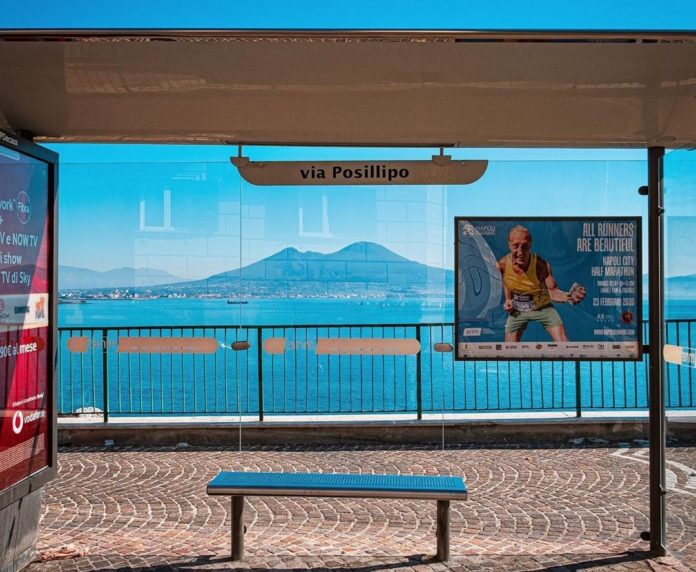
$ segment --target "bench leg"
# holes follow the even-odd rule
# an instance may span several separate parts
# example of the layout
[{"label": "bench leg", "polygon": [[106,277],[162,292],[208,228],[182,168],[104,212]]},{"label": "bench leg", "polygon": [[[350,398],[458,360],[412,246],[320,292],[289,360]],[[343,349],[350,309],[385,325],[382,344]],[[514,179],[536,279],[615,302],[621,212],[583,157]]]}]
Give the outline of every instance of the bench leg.
[{"label": "bench leg", "polygon": [[244,496],[232,496],[232,512],[231,555],[233,561],[242,560],[244,551],[244,526],[243,522]]},{"label": "bench leg", "polygon": [[447,561],[450,556],[450,548],[449,544],[450,536],[450,501],[446,500],[437,500],[437,526],[436,530],[437,546],[436,561]]}]

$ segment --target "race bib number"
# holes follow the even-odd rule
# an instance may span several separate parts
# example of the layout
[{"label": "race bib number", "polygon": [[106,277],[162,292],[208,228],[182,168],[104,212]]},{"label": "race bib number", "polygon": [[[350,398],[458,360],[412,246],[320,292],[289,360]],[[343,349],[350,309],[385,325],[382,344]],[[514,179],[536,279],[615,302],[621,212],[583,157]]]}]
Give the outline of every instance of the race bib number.
[{"label": "race bib number", "polygon": [[535,309],[534,304],[533,296],[529,295],[524,295],[514,294],[512,301],[514,309],[521,312],[526,312],[531,311]]}]

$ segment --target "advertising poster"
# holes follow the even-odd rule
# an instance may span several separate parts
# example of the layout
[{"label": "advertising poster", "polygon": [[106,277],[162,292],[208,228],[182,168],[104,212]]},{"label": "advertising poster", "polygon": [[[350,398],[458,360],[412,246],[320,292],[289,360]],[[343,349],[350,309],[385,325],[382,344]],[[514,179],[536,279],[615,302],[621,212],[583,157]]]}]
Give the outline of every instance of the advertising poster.
[{"label": "advertising poster", "polygon": [[456,358],[462,360],[494,359],[499,360],[638,360],[642,358],[641,321],[641,222],[639,217],[545,218],[460,218],[455,218],[455,304]]},{"label": "advertising poster", "polygon": [[0,146],[0,492],[49,465],[48,368],[50,271],[48,267],[50,246],[48,211],[48,164]]}]

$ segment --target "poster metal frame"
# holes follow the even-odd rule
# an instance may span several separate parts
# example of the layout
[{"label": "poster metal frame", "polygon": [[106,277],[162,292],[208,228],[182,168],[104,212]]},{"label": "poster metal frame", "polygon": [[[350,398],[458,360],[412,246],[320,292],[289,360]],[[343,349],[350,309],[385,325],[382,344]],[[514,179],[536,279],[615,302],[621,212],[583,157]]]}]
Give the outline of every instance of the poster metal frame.
[{"label": "poster metal frame", "polygon": [[[603,216],[573,217],[569,216],[554,217],[550,216],[521,216],[517,217],[505,216],[454,216],[454,271],[455,275],[454,290],[454,327],[453,332],[454,360],[463,362],[482,361],[502,361],[506,362],[517,361],[548,362],[566,361],[571,362],[639,362],[643,360],[643,295],[642,254],[642,216],[617,216],[607,215]],[[460,221],[493,221],[508,222],[513,221],[521,223],[528,222],[605,222],[610,219],[614,221],[624,221],[636,223],[637,232],[636,237],[636,310],[638,316],[637,333],[638,355],[634,357],[568,357],[564,356],[550,357],[505,356],[502,350],[500,356],[492,357],[459,357],[458,345],[459,319],[458,313],[459,301],[459,288],[457,277],[459,254],[458,226]]]}]

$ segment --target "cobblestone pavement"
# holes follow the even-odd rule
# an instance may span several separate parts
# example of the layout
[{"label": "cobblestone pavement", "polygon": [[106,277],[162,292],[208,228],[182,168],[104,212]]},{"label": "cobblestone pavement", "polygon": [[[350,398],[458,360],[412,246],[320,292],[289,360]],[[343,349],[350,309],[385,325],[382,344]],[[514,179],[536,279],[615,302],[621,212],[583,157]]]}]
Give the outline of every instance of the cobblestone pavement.
[{"label": "cobblestone pavement", "polygon": [[[32,563],[30,572],[100,570],[318,569],[325,570],[564,570],[696,570],[696,447],[668,448],[668,519],[669,557],[650,558],[638,533],[648,528],[648,450],[633,443],[615,446],[552,448],[460,448],[443,451],[430,448],[396,448],[392,446],[330,447],[319,450],[252,447],[242,452],[218,448],[64,448],[59,453],[59,477],[46,488],[38,551],[47,555],[66,545],[86,553],[81,557]],[[220,470],[383,473],[464,475],[470,490],[469,501],[451,503],[451,560],[446,563],[427,562],[435,550],[435,502],[419,500],[267,498],[247,497],[245,512],[245,561],[230,562],[230,498],[205,495],[207,482]]]}]

